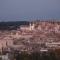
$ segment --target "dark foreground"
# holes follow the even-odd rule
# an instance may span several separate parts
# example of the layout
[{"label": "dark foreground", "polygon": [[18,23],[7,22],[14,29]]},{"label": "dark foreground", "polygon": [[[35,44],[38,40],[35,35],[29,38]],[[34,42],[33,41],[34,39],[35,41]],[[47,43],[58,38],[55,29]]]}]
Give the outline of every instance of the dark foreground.
[{"label": "dark foreground", "polygon": [[[3,51],[2,55],[0,52],[0,60],[56,60],[60,60],[60,52],[58,53],[54,51],[42,52],[29,52],[31,53],[27,52],[29,53],[25,52],[15,51],[10,52],[4,51],[6,52]],[[1,56],[5,55],[6,56],[4,57]],[[8,58],[4,58],[7,57],[9,58],[7,59]],[[8,54],[8,55],[7,56],[7,54]]]},{"label": "dark foreground", "polygon": [[39,52],[34,52],[30,54],[29,54],[26,52],[18,53],[20,52],[15,52],[15,53],[11,55],[13,55],[13,59],[11,60],[60,60],[60,54],[59,54],[52,52],[43,52],[37,53]]},{"label": "dark foreground", "polygon": [[16,60],[60,60],[60,57],[55,55],[54,53],[47,54],[45,53],[39,54],[41,53],[35,53],[29,54],[24,53],[20,54],[17,54],[15,57]]}]

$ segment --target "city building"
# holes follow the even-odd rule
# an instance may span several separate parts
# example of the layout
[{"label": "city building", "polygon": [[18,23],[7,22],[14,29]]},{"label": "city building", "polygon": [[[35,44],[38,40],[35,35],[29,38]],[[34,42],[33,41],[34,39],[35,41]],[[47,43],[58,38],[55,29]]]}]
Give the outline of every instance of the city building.
[{"label": "city building", "polygon": [[30,25],[24,25],[20,26],[20,29],[23,30],[31,30],[29,31],[34,30],[35,24],[33,23],[28,24]]}]

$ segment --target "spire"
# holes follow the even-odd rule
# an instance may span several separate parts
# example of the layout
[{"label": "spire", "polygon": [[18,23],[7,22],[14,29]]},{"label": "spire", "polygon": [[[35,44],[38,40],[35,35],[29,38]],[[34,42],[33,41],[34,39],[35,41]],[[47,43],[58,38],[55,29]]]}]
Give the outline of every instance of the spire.
[{"label": "spire", "polygon": [[34,26],[35,26],[33,22],[32,24],[30,21],[30,30],[34,30]]},{"label": "spire", "polygon": [[30,30],[32,30],[31,27],[32,25],[30,21]]}]

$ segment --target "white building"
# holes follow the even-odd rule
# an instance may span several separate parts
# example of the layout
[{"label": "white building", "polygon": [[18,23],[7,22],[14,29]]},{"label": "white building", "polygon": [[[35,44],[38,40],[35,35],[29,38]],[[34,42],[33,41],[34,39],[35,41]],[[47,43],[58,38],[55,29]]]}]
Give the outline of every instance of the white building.
[{"label": "white building", "polygon": [[28,27],[28,25],[24,25],[20,26],[20,29],[23,30],[34,30],[35,24],[34,23],[32,24],[30,23]]},{"label": "white building", "polygon": [[2,58],[2,60],[10,60],[8,57],[8,55],[0,55],[0,58]]},{"label": "white building", "polygon": [[55,48],[60,47],[60,42],[53,42],[51,43],[46,43],[46,46],[51,47],[57,47]]},{"label": "white building", "polygon": [[49,50],[47,49],[41,48],[40,51],[43,52],[47,52]]},{"label": "white building", "polygon": [[59,34],[60,25],[56,25],[54,28],[56,33],[57,31]]},{"label": "white building", "polygon": [[40,25],[39,25],[37,29],[41,31],[42,29]]},{"label": "white building", "polygon": [[9,46],[13,46],[13,40],[0,40],[0,50],[1,52],[2,48],[7,48]]}]

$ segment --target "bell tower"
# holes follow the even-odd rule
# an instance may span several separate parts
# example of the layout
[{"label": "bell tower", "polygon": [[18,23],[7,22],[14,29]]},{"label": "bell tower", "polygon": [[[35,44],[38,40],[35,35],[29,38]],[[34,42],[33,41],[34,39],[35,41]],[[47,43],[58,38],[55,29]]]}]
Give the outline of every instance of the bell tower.
[{"label": "bell tower", "polygon": [[35,24],[34,23],[30,23],[30,30],[34,30]]}]

